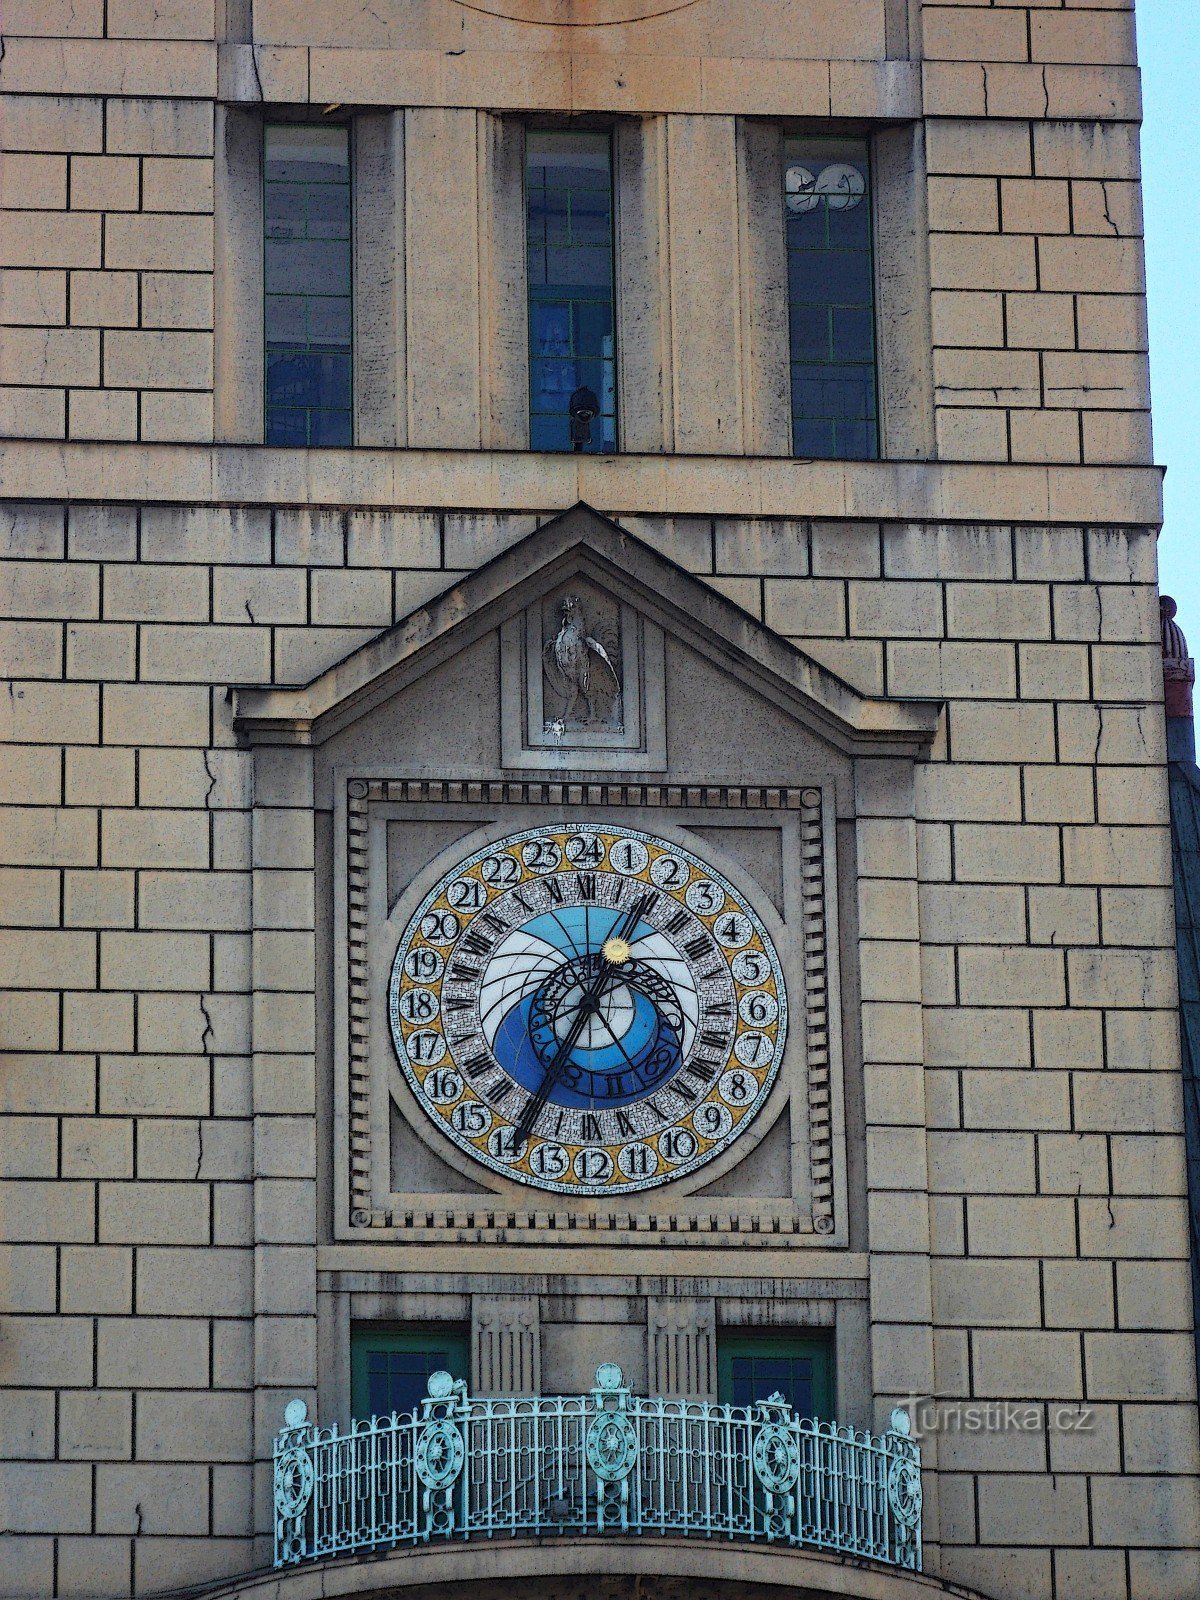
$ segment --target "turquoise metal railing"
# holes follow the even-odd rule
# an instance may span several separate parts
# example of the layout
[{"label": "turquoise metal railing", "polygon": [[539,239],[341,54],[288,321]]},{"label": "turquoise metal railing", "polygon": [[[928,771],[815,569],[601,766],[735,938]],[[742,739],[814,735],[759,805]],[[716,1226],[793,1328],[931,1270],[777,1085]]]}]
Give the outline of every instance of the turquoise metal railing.
[{"label": "turquoise metal railing", "polygon": [[921,1456],[904,1410],[893,1410],[890,1430],[882,1436],[796,1416],[779,1395],[747,1407],[631,1395],[617,1365],[600,1366],[593,1391],[580,1396],[479,1398],[445,1373],[434,1373],[419,1411],[356,1423],[345,1433],[312,1425],[303,1400],[290,1401],[274,1448],[275,1566],[435,1540],[621,1532],[771,1542],[843,1553],[921,1570]]}]

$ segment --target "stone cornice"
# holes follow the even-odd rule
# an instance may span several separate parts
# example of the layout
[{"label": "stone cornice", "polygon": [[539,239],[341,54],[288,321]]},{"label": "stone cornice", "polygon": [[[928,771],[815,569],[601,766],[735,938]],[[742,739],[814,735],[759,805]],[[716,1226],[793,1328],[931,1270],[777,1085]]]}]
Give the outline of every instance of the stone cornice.
[{"label": "stone cornice", "polygon": [[779,458],[645,455],[578,456],[499,451],[336,449],[306,451],[247,445],[138,444],[8,440],[0,442],[0,498],[191,505],[339,506],[556,513],[584,500],[611,513],[911,521],[1161,526],[1163,469],[1156,466],[1021,465],[949,462],[814,462]]}]

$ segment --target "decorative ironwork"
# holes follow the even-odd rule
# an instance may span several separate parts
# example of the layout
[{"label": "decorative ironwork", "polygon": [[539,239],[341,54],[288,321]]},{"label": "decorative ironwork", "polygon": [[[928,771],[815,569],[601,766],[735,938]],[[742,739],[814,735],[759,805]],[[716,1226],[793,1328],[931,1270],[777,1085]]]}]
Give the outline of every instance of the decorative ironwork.
[{"label": "decorative ironwork", "polygon": [[[753,1445],[753,1459],[756,1472],[767,1492],[774,1495],[787,1494],[799,1480],[801,1462],[798,1444],[786,1422],[769,1420],[758,1432]],[[777,1392],[761,1405],[764,1412],[791,1410]]]},{"label": "decorative ironwork", "polygon": [[901,1408],[894,1408],[890,1420],[891,1436],[898,1441],[897,1451],[890,1465],[887,1484],[889,1501],[898,1524],[905,1529],[916,1530],[920,1523],[922,1500],[918,1445],[910,1438],[911,1423],[907,1412]]},{"label": "decorative ironwork", "polygon": [[444,1373],[434,1374],[418,1411],[357,1422],[346,1432],[314,1426],[302,1401],[291,1401],[274,1448],[275,1566],[361,1551],[479,1537],[623,1532],[769,1542],[840,1552],[912,1570],[921,1570],[921,1454],[905,1412],[897,1409],[884,1436],[797,1416],[778,1395],[748,1407],[632,1395],[618,1366],[605,1362],[590,1393],[576,1396],[480,1398]]}]

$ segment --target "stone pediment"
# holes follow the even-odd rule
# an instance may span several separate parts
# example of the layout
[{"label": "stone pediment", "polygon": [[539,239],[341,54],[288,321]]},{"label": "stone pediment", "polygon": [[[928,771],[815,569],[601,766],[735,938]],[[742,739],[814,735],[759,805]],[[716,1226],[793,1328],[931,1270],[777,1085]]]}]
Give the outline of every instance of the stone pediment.
[{"label": "stone pediment", "polygon": [[[575,748],[627,750],[626,765],[660,767],[666,763],[654,755],[654,708],[644,690],[663,636],[675,638],[844,755],[919,755],[935,732],[940,706],[932,701],[902,701],[865,696],[707,584],[583,502],[547,523],[301,687],[239,686],[232,691],[235,728],[250,743],[320,745],[488,633],[502,633],[552,602],[556,609],[542,625],[549,631],[533,654],[546,653],[546,704],[529,676],[538,727],[583,721],[592,730],[571,741]],[[627,673],[640,675],[642,723],[634,728],[636,707],[627,703],[612,717],[613,693],[570,704],[571,688],[551,658],[551,637],[567,590],[581,589],[585,607],[611,612],[605,637],[624,654],[617,662],[593,632],[585,649],[597,692],[621,686],[631,702]],[[506,766],[537,764],[535,749],[510,760],[512,739],[506,740]]]}]

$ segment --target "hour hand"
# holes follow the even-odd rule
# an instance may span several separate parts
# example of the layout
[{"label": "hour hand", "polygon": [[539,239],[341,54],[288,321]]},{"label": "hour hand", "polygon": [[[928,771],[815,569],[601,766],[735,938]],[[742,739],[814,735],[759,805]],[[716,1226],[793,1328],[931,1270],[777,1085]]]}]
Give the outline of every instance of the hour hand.
[{"label": "hour hand", "polygon": [[598,1010],[599,1002],[621,968],[629,959],[631,949],[626,936],[633,932],[642,913],[643,906],[640,900],[629,916],[623,920],[617,933],[609,936],[602,948],[598,971],[583,994],[569,1030],[548,1066],[537,1090],[527,1101],[514,1128],[514,1144],[518,1153],[524,1148],[559,1076],[569,1062],[571,1054],[589,1020]]}]

